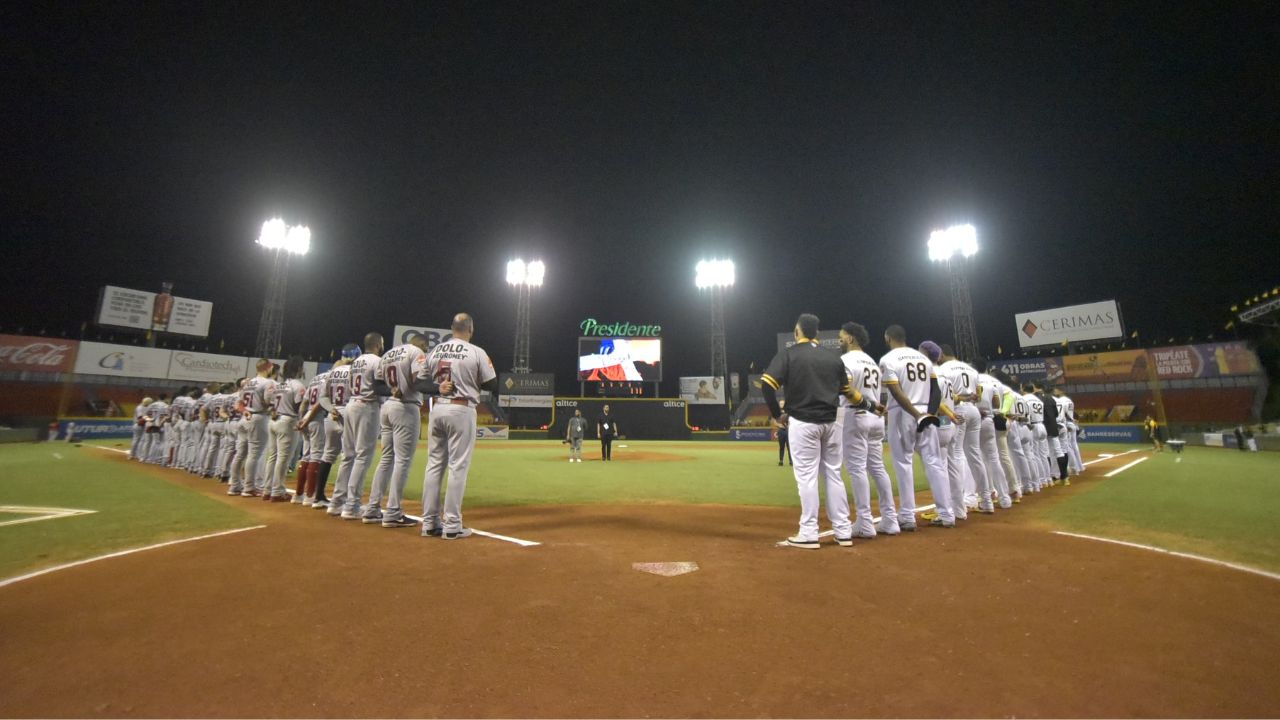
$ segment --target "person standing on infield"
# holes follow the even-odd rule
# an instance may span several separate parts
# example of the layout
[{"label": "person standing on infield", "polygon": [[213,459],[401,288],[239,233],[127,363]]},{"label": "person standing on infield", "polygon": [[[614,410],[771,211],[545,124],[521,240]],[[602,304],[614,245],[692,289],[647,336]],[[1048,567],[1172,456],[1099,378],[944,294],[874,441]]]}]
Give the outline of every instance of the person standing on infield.
[{"label": "person standing on infield", "polygon": [[575,416],[569,419],[566,431],[566,441],[570,447],[570,453],[569,462],[576,462],[581,463],[582,443],[585,436],[586,422],[582,416],[581,409],[575,409]]},{"label": "person standing on infield", "polygon": [[[374,392],[374,374],[381,360],[384,344],[382,334],[371,332],[364,337],[363,353],[350,365],[350,395],[344,415],[343,438],[343,460],[339,472],[339,480],[346,480],[343,488],[335,488],[334,499],[344,497],[344,504],[338,515],[344,520],[363,520],[362,499],[366,472],[370,468],[379,437],[382,397]],[[348,443],[352,452],[349,456],[346,451]],[[331,504],[330,515],[334,514],[335,506]]]},{"label": "person standing on infield", "polygon": [[601,442],[602,461],[611,461],[612,440],[621,433],[615,417],[610,414],[610,405],[603,405],[603,413],[597,421],[597,426],[598,436]]},{"label": "person standing on infield", "polygon": [[[778,466],[784,466],[784,457],[788,464],[793,464],[790,452],[787,429],[785,423],[774,421],[774,435],[778,445],[779,459]],[[785,411],[785,400],[779,400],[779,407]]]},{"label": "person standing on infield", "polygon": [[910,532],[916,529],[913,457],[919,452],[939,515],[930,521],[931,525],[949,528],[955,527],[947,466],[940,449],[938,433],[940,421],[937,415],[942,401],[942,393],[932,364],[922,353],[907,346],[905,329],[899,325],[890,325],[883,335],[890,350],[880,360],[883,386],[893,399],[888,416],[887,433],[900,494],[898,516],[900,530]]},{"label": "person standing on infield", "polygon": [[[471,536],[471,530],[463,526],[462,507],[470,463],[476,440],[477,421],[476,412],[481,390],[491,391],[496,405],[498,389],[497,376],[487,352],[470,342],[474,332],[474,323],[471,315],[460,313],[454,316],[451,326],[453,337],[437,345],[427,359],[428,374],[440,387],[452,381],[451,392],[444,392],[431,411],[430,419],[428,462],[424,479],[422,536],[440,536],[447,540],[462,539]],[[445,492],[443,520],[441,516],[440,498],[446,465],[449,472],[448,484]]]},{"label": "person standing on infield", "polygon": [[[793,471],[800,497],[801,513],[798,532],[778,545],[807,549],[819,549],[818,507],[820,503],[819,476],[826,484],[827,513],[838,545],[847,547],[852,545],[853,526],[851,521],[848,494],[841,475],[842,458],[841,429],[837,421],[840,396],[844,395],[855,410],[879,410],[877,402],[854,389],[840,356],[817,343],[819,318],[809,313],[800,315],[794,328],[795,344],[774,356],[762,378],[762,391],[772,417],[777,421],[786,423],[792,451]],[[786,386],[787,406],[785,416],[778,402],[776,391]]]},{"label": "person standing on infield", "polygon": [[[900,532],[892,491],[892,484],[884,464],[883,449],[885,438],[884,420],[878,412],[852,408],[842,399],[840,408],[844,462],[849,475],[854,497],[854,538],[873,539],[879,531],[894,536]],[[881,375],[878,363],[862,350],[869,344],[869,334],[864,326],[855,322],[847,322],[842,325],[838,338],[843,353],[841,360],[847,370],[853,387],[865,396],[877,399],[881,396]],[[881,517],[881,527],[874,526],[870,508],[870,479],[876,483]]]}]

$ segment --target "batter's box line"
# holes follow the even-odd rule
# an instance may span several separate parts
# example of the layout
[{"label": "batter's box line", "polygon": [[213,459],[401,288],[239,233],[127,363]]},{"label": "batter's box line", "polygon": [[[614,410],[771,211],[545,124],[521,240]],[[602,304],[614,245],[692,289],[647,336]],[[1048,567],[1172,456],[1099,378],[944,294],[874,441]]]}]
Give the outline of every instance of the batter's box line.
[{"label": "batter's box line", "polygon": [[96,513],[96,510],[69,508],[26,506],[13,505],[0,505],[0,513],[27,515],[33,516],[0,522],[0,527],[43,521],[61,518],[79,516]]}]

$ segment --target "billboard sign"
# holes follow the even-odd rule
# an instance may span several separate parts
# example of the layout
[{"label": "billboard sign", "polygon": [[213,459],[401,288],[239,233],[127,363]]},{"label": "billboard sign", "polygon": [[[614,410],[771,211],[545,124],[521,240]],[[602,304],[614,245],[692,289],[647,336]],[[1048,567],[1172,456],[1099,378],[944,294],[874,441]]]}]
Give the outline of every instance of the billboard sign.
[{"label": "billboard sign", "polygon": [[0,335],[0,372],[66,373],[73,370],[77,351],[78,341],[9,335]]},{"label": "billboard sign", "polygon": [[1146,350],[1126,350],[1118,351],[1064,356],[1062,359],[1067,380],[1073,383],[1138,382],[1149,380]]},{"label": "billboard sign", "polygon": [[416,334],[420,334],[426,337],[429,350],[442,342],[452,338],[452,330],[444,328],[435,328],[419,326],[396,325],[391,340],[387,343],[388,348],[408,343],[411,337]]},{"label": "billboard sign", "polygon": [[[212,312],[212,303],[150,292],[105,285],[101,293],[96,323],[101,326],[119,327],[140,330],[152,330],[204,337],[208,336]],[[159,296],[160,306],[156,307]]]},{"label": "billboard sign", "polygon": [[499,406],[503,408],[553,408],[554,395],[511,395],[499,394]]},{"label": "billboard sign", "polygon": [[1120,338],[1124,333],[1120,312],[1117,303],[1113,300],[1017,314],[1015,320],[1020,346],[1026,348],[1074,342]]},{"label": "billboard sign", "polygon": [[992,361],[990,366],[1002,371],[1018,382],[1047,382],[1051,384],[1058,384],[1064,376],[1064,370],[1061,358],[1053,357],[1049,358],[1026,358]]},{"label": "billboard sign", "polygon": [[691,404],[725,404],[725,389],[723,378],[716,376],[693,376],[679,378],[680,390],[680,397]]},{"label": "billboard sign", "polygon": [[1159,348],[1151,349],[1147,351],[1159,377],[1165,379],[1210,378],[1237,375],[1250,375],[1262,373],[1261,365],[1255,353],[1242,342],[1233,342]]},{"label": "billboard sign", "polygon": [[500,396],[519,395],[554,396],[554,373],[499,373],[499,392]]},{"label": "billboard sign", "polygon": [[181,351],[172,351],[167,377],[171,379],[180,380],[212,382],[228,382],[247,376],[249,364],[244,357]]},{"label": "billboard sign", "polygon": [[154,378],[164,378],[168,376],[172,351],[150,348],[81,341],[76,357],[74,368],[75,373],[127,377]]},{"label": "billboard sign", "polygon": [[[839,330],[820,330],[817,339],[822,347],[828,348],[838,352],[840,351],[839,338]],[[795,344],[794,332],[777,333],[777,351],[780,353]]]}]

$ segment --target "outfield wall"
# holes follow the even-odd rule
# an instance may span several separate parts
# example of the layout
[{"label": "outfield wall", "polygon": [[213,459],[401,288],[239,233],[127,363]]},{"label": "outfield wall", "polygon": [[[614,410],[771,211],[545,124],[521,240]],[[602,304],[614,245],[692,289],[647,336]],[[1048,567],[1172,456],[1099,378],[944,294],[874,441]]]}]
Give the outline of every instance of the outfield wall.
[{"label": "outfield wall", "polygon": [[552,421],[548,425],[547,437],[560,439],[565,436],[568,419],[574,416],[575,409],[580,409],[588,424],[586,438],[597,439],[597,420],[602,414],[604,405],[609,405],[623,436],[629,439],[688,440],[692,434],[687,415],[688,405],[685,400],[678,398],[655,399],[605,398],[558,398],[554,400]]}]

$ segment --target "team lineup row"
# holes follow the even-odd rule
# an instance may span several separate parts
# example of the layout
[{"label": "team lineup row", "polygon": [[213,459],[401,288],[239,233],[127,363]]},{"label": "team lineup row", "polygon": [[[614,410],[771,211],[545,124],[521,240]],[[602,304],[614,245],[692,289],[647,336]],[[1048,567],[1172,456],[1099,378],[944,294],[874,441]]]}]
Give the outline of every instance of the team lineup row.
[{"label": "team lineup row", "polygon": [[[475,321],[463,312],[453,318],[451,339],[428,350],[425,338],[420,336],[384,352],[383,338],[377,333],[366,334],[363,348],[348,343],[335,366],[302,385],[302,358],[290,358],[281,369],[267,359],[257,361],[257,376],[178,395],[171,403],[145,398],[136,411],[132,459],[179,468],[227,483],[227,494],[284,503],[289,500],[284,478],[301,443],[293,502],[327,511],[330,516],[393,528],[419,527],[419,523],[404,516],[403,493],[421,429],[421,403],[427,394],[436,398],[429,420],[432,440],[424,482],[422,536],[458,539],[472,534],[462,523],[462,506],[476,435],[476,409],[482,390],[497,394],[496,372],[485,350],[471,343]],[[365,480],[380,439],[382,444],[367,503],[362,503]],[[331,498],[324,495],[329,473],[342,454]],[[441,493],[446,469],[449,477],[441,507]]]},{"label": "team lineup row", "polygon": [[[950,347],[925,340],[916,350],[907,346],[905,329],[894,324],[883,335],[890,350],[876,362],[863,349],[870,343],[867,329],[856,322],[843,323],[839,335],[843,355],[819,346],[817,316],[801,315],[794,329],[796,343],[773,358],[761,381],[765,399],[776,422],[786,428],[801,505],[799,532],[778,544],[814,550],[820,547],[818,530],[819,482],[825,483],[828,516],[837,544],[850,547],[855,539],[917,530],[913,456],[919,453],[936,509],[923,515],[932,525],[951,529],[971,511],[989,515],[1021,502],[1023,497],[1057,484],[1070,485],[1070,475],[1083,472],[1074,404],[1061,388],[1050,390],[1038,382],[1019,385],[999,371],[988,372],[983,358],[961,362]],[[897,505],[882,453],[887,437],[898,483]],[[879,498],[880,522],[874,524],[870,504],[870,482],[874,480]],[[841,472],[847,470],[853,494],[853,511]],[[785,413],[776,393],[785,390]]]}]

